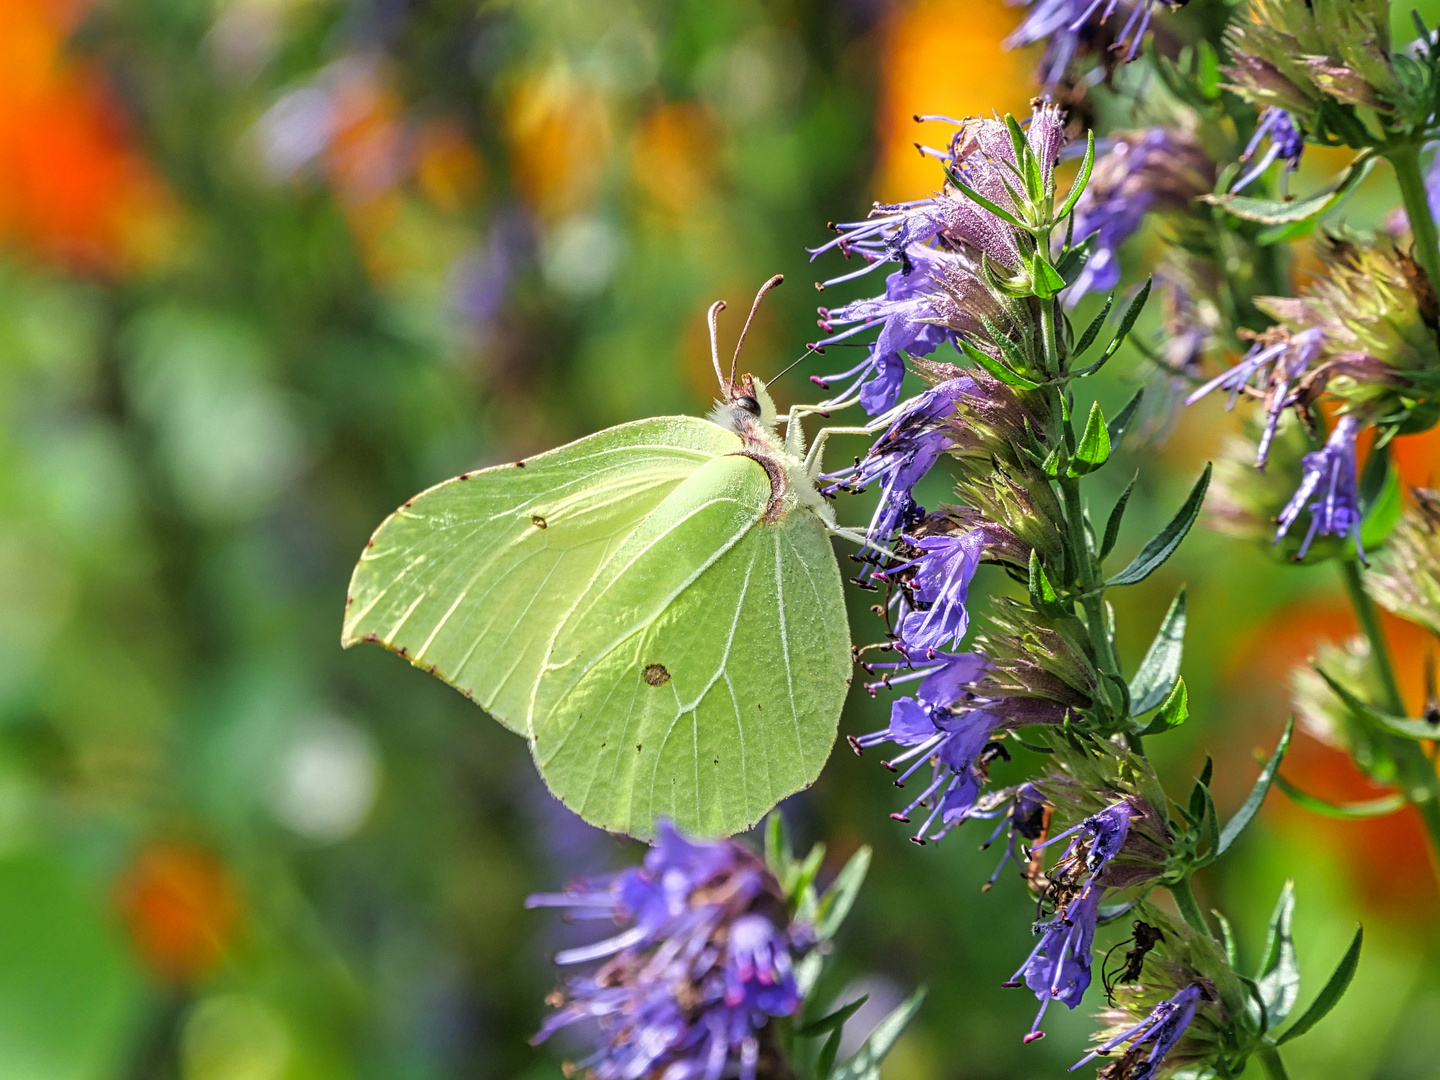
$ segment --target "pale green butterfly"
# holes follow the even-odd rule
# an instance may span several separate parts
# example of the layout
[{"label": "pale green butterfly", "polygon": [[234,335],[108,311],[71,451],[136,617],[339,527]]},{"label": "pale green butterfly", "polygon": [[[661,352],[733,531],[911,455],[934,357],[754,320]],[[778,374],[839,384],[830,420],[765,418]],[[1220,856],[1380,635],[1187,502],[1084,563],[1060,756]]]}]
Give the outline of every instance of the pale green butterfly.
[{"label": "pale green butterfly", "polygon": [[[780,440],[775,406],[761,381],[721,373],[715,337],[720,302],[710,308],[711,352],[723,397],[706,420],[679,415],[623,424],[524,461],[460,475],[412,498],[380,525],[359,561],[351,582],[342,642],[377,641],[454,686],[530,742],[534,760],[552,792],[587,821],[608,830],[649,838],[662,817],[693,834],[720,835],[747,829],[784,797],[813,783],[829,754],[850,678],[851,657],[841,578],[828,534],[838,531],[831,508],[816,489],[825,429],[807,454],[796,407]],[[777,275],[756,296],[754,312]]]}]

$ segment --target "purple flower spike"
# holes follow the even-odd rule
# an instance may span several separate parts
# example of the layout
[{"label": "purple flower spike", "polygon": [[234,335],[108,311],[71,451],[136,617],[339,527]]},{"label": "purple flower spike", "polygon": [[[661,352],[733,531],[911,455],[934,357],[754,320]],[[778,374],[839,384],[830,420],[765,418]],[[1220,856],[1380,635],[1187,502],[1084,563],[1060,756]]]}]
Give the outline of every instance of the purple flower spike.
[{"label": "purple flower spike", "polygon": [[940,649],[960,641],[968,628],[969,616],[967,607],[968,591],[985,549],[991,541],[990,533],[983,525],[962,534],[946,534],[924,537],[913,542],[923,553],[910,562],[878,576],[887,577],[914,568],[914,576],[911,583],[913,607],[904,616],[899,629],[899,639],[905,650],[911,654]]},{"label": "purple flower spike", "polygon": [[1041,81],[1051,91],[1061,82],[1071,61],[1081,49],[1095,41],[1098,29],[1119,9],[1131,12],[1112,48],[1125,50],[1124,60],[1134,59],[1158,3],[1170,4],[1170,0],[1127,0],[1122,4],[1122,0],[1019,0],[1030,8],[1021,25],[1005,41],[1005,46],[1012,49],[1045,42],[1046,49],[1041,66]]},{"label": "purple flower spike", "polygon": [[1361,422],[1353,415],[1346,415],[1339,420],[1324,447],[1303,457],[1302,483],[1279,516],[1276,542],[1286,536],[1302,509],[1309,509],[1312,523],[1295,558],[1303,559],[1317,535],[1334,535],[1344,538],[1353,531],[1357,554],[1363,563],[1365,559],[1359,528],[1361,519],[1357,482],[1356,439]]},{"label": "purple flower spike", "polygon": [[1327,339],[1323,329],[1311,327],[1277,342],[1272,340],[1257,342],[1239,363],[1194,391],[1184,401],[1191,405],[1217,388],[1230,391],[1226,407],[1231,408],[1241,393],[1247,390],[1261,394],[1265,400],[1266,421],[1257,452],[1257,467],[1263,469],[1282,414],[1298,400],[1295,391],[1303,375],[1309,371],[1324,351]]},{"label": "purple flower spike", "polygon": [[[1194,983],[1181,990],[1171,998],[1159,1003],[1147,1018],[1089,1053],[1071,1068],[1072,1072],[1098,1057],[1109,1053],[1128,1041],[1131,1045],[1116,1065],[1123,1063],[1129,1068],[1116,1071],[1116,1075],[1123,1075],[1129,1080],[1148,1080],[1155,1076],[1165,1057],[1182,1038],[1193,1018],[1204,993],[1200,984]],[[1149,1054],[1142,1060],[1140,1056],[1147,1043],[1152,1044]]]},{"label": "purple flower spike", "polygon": [[[882,486],[881,498],[866,532],[871,544],[882,551],[895,533],[920,521],[925,511],[914,502],[911,491],[953,442],[939,424],[954,412],[959,397],[978,392],[977,384],[967,375],[942,383],[911,400],[863,459],[850,468],[824,475],[822,493],[830,496],[842,491],[859,493],[878,481]],[[870,576],[868,569],[861,578]]]},{"label": "purple flower spike", "polygon": [[[908,806],[890,817],[905,823],[919,807],[930,807],[930,813],[912,840],[923,845],[929,839],[939,839],[969,814],[986,780],[985,767],[990,734],[1002,720],[982,707],[963,707],[974,699],[967,687],[985,673],[986,661],[977,653],[941,654],[941,663],[915,672],[913,676],[924,676],[915,697],[902,697],[892,704],[890,724],[883,730],[847,739],[857,754],[877,745],[892,743],[904,749],[902,753],[881,763],[897,775],[894,784],[901,788],[927,762],[933,766],[932,780]],[[942,828],[932,836],[928,835],[938,821]]]},{"label": "purple flower spike", "polygon": [[1288,198],[1288,179],[1298,168],[1305,146],[1303,133],[1297,128],[1290,113],[1282,109],[1273,107],[1266,110],[1240,160],[1249,163],[1264,140],[1270,141],[1268,148],[1247,174],[1235,183],[1231,189],[1232,193],[1241,191],[1259,177],[1279,158],[1286,163],[1281,175],[1281,195]]},{"label": "purple flower spike", "polygon": [[835,400],[846,400],[858,391],[860,402],[870,416],[891,410],[897,401],[905,371],[902,352],[925,356],[954,337],[952,332],[932,321],[940,318],[932,299],[944,272],[945,262],[954,262],[956,257],[916,244],[907,248],[907,265],[887,276],[884,296],[856,301],[834,310],[820,309],[821,327],[828,332],[837,326],[856,324],[813,345],[820,350],[882,323],[879,335],[870,346],[865,360],[852,369],[828,376],[813,376],[811,380],[827,390],[831,383],[853,378],[853,383],[835,395]]},{"label": "purple flower spike", "polygon": [[555,961],[563,966],[603,961],[595,972],[565,979],[558,1008],[533,1039],[540,1043],[562,1027],[584,1020],[597,1022],[599,1046],[575,1067],[599,1080],[631,1080],[662,1075],[668,1080],[719,1080],[723,1075],[755,1080],[763,1030],[774,1017],[793,1016],[801,1004],[792,962],[814,942],[809,926],[788,921],[778,884],[755,854],[736,842],[692,843],[662,821],[655,847],[647,854],[644,865],[609,877],[581,881],[563,893],[529,897],[527,907],[566,907],[576,919],[607,919],[621,926],[619,932],[596,944],[559,953]]},{"label": "purple flower spike", "polygon": [[1072,1010],[1078,1005],[1090,983],[1093,939],[1098,919],[1099,904],[1106,887],[1099,880],[1106,866],[1123,848],[1135,808],[1124,799],[1032,849],[1037,850],[1070,836],[1074,836],[1056,868],[1074,868],[1083,855],[1083,884],[1066,891],[1070,897],[1048,921],[1037,923],[1035,930],[1041,940],[1006,986],[1010,987],[1027,986],[1042,1003],[1031,1030],[1024,1038],[1027,1043],[1044,1036],[1040,1026],[1051,1000],[1060,1000]]}]

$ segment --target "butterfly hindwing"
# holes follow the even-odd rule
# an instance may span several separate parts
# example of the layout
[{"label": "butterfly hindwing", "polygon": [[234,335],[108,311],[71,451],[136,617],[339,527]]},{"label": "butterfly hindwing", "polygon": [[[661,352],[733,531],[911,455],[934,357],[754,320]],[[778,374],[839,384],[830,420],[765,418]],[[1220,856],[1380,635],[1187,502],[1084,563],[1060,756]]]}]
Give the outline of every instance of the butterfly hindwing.
[{"label": "butterfly hindwing", "polygon": [[381,524],[355,570],[347,603],[343,643],[375,640],[462,690],[508,727],[524,735],[536,682],[556,631],[610,557],[677,486],[707,462],[739,448],[739,437],[709,422],[689,417],[666,417],[620,425],[523,462],[465,474],[421,493]]},{"label": "butterfly hindwing", "polygon": [[814,515],[799,509],[773,521],[765,518],[772,488],[764,467],[734,454],[708,463],[675,488],[618,549],[560,628],[536,693],[531,730],[535,760],[551,789],[588,821],[609,829],[647,837],[662,816],[699,835],[741,832],[781,799],[814,781],[830,749],[848,683],[849,647],[840,577],[825,529]]}]

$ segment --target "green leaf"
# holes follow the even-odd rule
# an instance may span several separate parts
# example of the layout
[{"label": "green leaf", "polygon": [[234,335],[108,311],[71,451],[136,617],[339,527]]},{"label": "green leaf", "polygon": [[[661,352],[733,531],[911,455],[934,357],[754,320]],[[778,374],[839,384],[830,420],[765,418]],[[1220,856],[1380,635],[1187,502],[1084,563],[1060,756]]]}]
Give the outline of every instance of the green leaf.
[{"label": "green leaf", "polygon": [[1110,554],[1117,540],[1122,519],[1139,474],[1138,470],[1117,501],[1108,518],[1098,558],[1102,561]]},{"label": "green leaf", "polygon": [[1109,423],[1108,430],[1112,446],[1119,446],[1137,412],[1143,398],[1144,390],[1140,388],[1116,417]]},{"label": "green leaf", "polygon": [[[1188,719],[1188,694],[1183,679],[1179,679],[1162,703],[1158,711],[1141,733],[1146,736],[1160,734],[1179,726]],[[1132,709],[1132,713],[1138,713],[1143,710]]]},{"label": "green leaf", "polygon": [[1230,194],[1209,194],[1200,196],[1201,200],[1223,208],[1227,213],[1246,220],[1268,225],[1286,225],[1316,217],[1334,207],[1341,199],[1367,176],[1375,161],[1374,156],[1362,155],[1345,170],[1331,189],[1304,200],[1281,201]]},{"label": "green leaf", "polygon": [[1211,913],[1215,918],[1220,928],[1222,944],[1228,964],[1233,969],[1238,967],[1238,955],[1233,930],[1227,918],[1218,910],[1212,909]]},{"label": "green leaf", "polygon": [[[1067,244],[1055,266],[1056,271],[1064,282],[1066,287],[1072,285],[1079,277],[1084,267],[1092,256],[1098,239],[1098,230],[1085,238],[1078,245]],[[1076,355],[1076,350],[1070,348],[1069,355]]]},{"label": "green leaf", "polygon": [[1273,1028],[1283,1022],[1292,1009],[1298,997],[1300,979],[1291,927],[1294,905],[1293,881],[1286,881],[1270,921],[1263,965],[1255,980],[1265,1005],[1268,1027]]},{"label": "green leaf", "polygon": [[1333,1009],[1349,987],[1357,968],[1363,941],[1363,927],[1359,927],[1349,947],[1317,998],[1294,1024],[1276,1040],[1278,1046],[1309,1031]]},{"label": "green leaf", "polygon": [[1116,293],[1112,292],[1106,299],[1100,311],[1088,326],[1074,346],[1072,355],[1077,357],[1083,354],[1093,343],[1102,328],[1113,306]]},{"label": "green leaf", "polygon": [[1364,702],[1322,669],[1315,665],[1314,669],[1345,705],[1361,719],[1367,720],[1387,733],[1405,738],[1419,740],[1440,740],[1440,725],[1425,719],[1414,719],[1398,717],[1380,711]]},{"label": "green leaf", "polygon": [[1078,173],[1068,192],[1065,200],[1056,212],[1056,221],[1061,220],[1071,213],[1085,189],[1091,176],[1095,159],[1095,136],[1092,128],[1087,134],[1087,147]]},{"label": "green leaf", "polygon": [[955,172],[947,170],[947,175],[952,185],[964,196],[1002,220],[1016,228],[1028,231],[1028,227],[1013,214],[1005,210],[978,193],[963,182]]},{"label": "green leaf", "polygon": [[821,900],[814,925],[818,938],[826,940],[834,936],[852,908],[870,865],[872,852],[870,846],[862,846],[851,856]]},{"label": "green leaf", "polygon": [[1297,788],[1282,775],[1277,774],[1274,783],[1288,798],[1303,808],[1320,815],[1347,820],[1359,820],[1384,816],[1397,812],[1407,806],[1403,793],[1396,793],[1365,802],[1346,804],[1336,804],[1309,794]]},{"label": "green leaf", "polygon": [[1111,453],[1111,444],[1103,412],[1098,402],[1094,402],[1088,415],[1085,428],[1067,472],[1072,477],[1082,476],[1101,468],[1108,460]]},{"label": "green leaf", "polygon": [[1019,373],[1033,369],[1019,349],[1002,327],[983,314],[980,319],[982,327],[993,342],[1001,351],[1004,362],[1015,372]]},{"label": "green leaf", "polygon": [[963,338],[958,338],[959,343],[965,355],[997,379],[1009,386],[1025,389],[1036,389],[1040,384],[1017,373],[979,348],[971,344]]},{"label": "green leaf", "polygon": [[1154,537],[1150,540],[1132,562],[1106,584],[1110,586],[1134,584],[1145,579],[1171,556],[1183,540],[1198,516],[1212,474],[1212,466],[1208,462],[1204,471],[1175,517]]},{"label": "green leaf", "polygon": [[1294,728],[1293,715],[1288,721],[1275,750],[1263,768],[1254,786],[1241,807],[1222,829],[1216,854],[1225,852],[1257,813],[1276,775],[1290,743]]},{"label": "green leaf", "polygon": [[793,862],[793,858],[782,815],[777,811],[772,811],[766,818],[764,838],[764,856],[767,867],[777,880],[783,884]]},{"label": "green leaf", "polygon": [[879,1080],[881,1063],[923,1002],[926,992],[923,988],[918,990],[892,1012],[875,1028],[857,1053],[835,1071],[832,1080]]},{"label": "green leaf", "polygon": [[1087,377],[1096,373],[1115,355],[1128,337],[1145,305],[1151,291],[1153,279],[1148,278],[1126,310],[1115,335],[1103,354],[1097,361],[1072,373],[1076,377]]},{"label": "green leaf", "polygon": [[1031,273],[1034,295],[1045,300],[1051,299],[1066,287],[1066,281],[1051,263],[1043,252],[1036,250],[1031,261]]},{"label": "green leaf", "polygon": [[1130,684],[1133,711],[1135,715],[1141,715],[1160,705],[1170,694],[1178,681],[1183,649],[1183,641],[1186,624],[1186,590],[1182,588],[1173,601],[1156,635]]},{"label": "green leaf", "polygon": [[802,1038],[813,1038],[840,1029],[868,999],[868,995],[863,995],[858,998],[836,1009],[825,1016],[796,1029],[795,1035]]},{"label": "green leaf", "polygon": [[1038,610],[1047,613],[1058,606],[1058,598],[1052,584],[1045,573],[1037,550],[1031,549],[1028,572],[1028,585],[1031,604]]},{"label": "green leaf", "polygon": [[1380,492],[1363,512],[1361,527],[1361,546],[1368,550],[1379,547],[1388,537],[1398,522],[1403,511],[1402,485],[1397,470],[1391,469],[1386,472]]}]

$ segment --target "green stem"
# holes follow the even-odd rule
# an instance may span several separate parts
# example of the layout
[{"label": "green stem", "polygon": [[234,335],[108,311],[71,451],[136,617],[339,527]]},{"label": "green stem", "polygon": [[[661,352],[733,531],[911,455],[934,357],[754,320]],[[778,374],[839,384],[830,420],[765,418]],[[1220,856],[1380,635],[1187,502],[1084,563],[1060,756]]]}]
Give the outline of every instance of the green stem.
[{"label": "green stem", "polygon": [[[1404,796],[1419,811],[1430,837],[1432,859],[1440,875],[1440,783],[1437,783],[1435,766],[1416,742],[1396,736],[1384,736],[1385,743],[1395,764]],[[1341,564],[1345,585],[1363,633],[1369,645],[1370,655],[1381,685],[1383,699],[1379,704],[1393,716],[1406,716],[1406,710],[1395,674],[1386,636],[1376,606],[1364,588],[1359,563],[1345,559]]]},{"label": "green stem", "polygon": [[1084,596],[1082,603],[1086,623],[1101,670],[1109,674],[1119,675],[1118,659],[1109,635],[1102,598],[1097,589],[1099,582],[1087,534],[1078,480],[1066,478],[1060,481],[1072,553],[1077,563],[1080,583]]},{"label": "green stem", "polygon": [[1047,376],[1052,378],[1060,373],[1060,363],[1055,313],[1055,299],[1041,299],[1039,301],[1045,367]]},{"label": "green stem", "polygon": [[1186,923],[1207,937],[1213,939],[1213,934],[1205,919],[1193,892],[1190,879],[1187,875],[1179,881],[1165,885]]},{"label": "green stem", "polygon": [[1288,1074],[1280,1057],[1278,1048],[1272,1045],[1266,1045],[1261,1047],[1257,1054],[1270,1080],[1289,1080]]},{"label": "green stem", "polygon": [[1437,238],[1436,224],[1429,205],[1428,195],[1420,168],[1418,145],[1408,142],[1395,145],[1384,151],[1394,170],[1414,240],[1413,257],[1422,266],[1433,283],[1440,287],[1440,242]]}]

